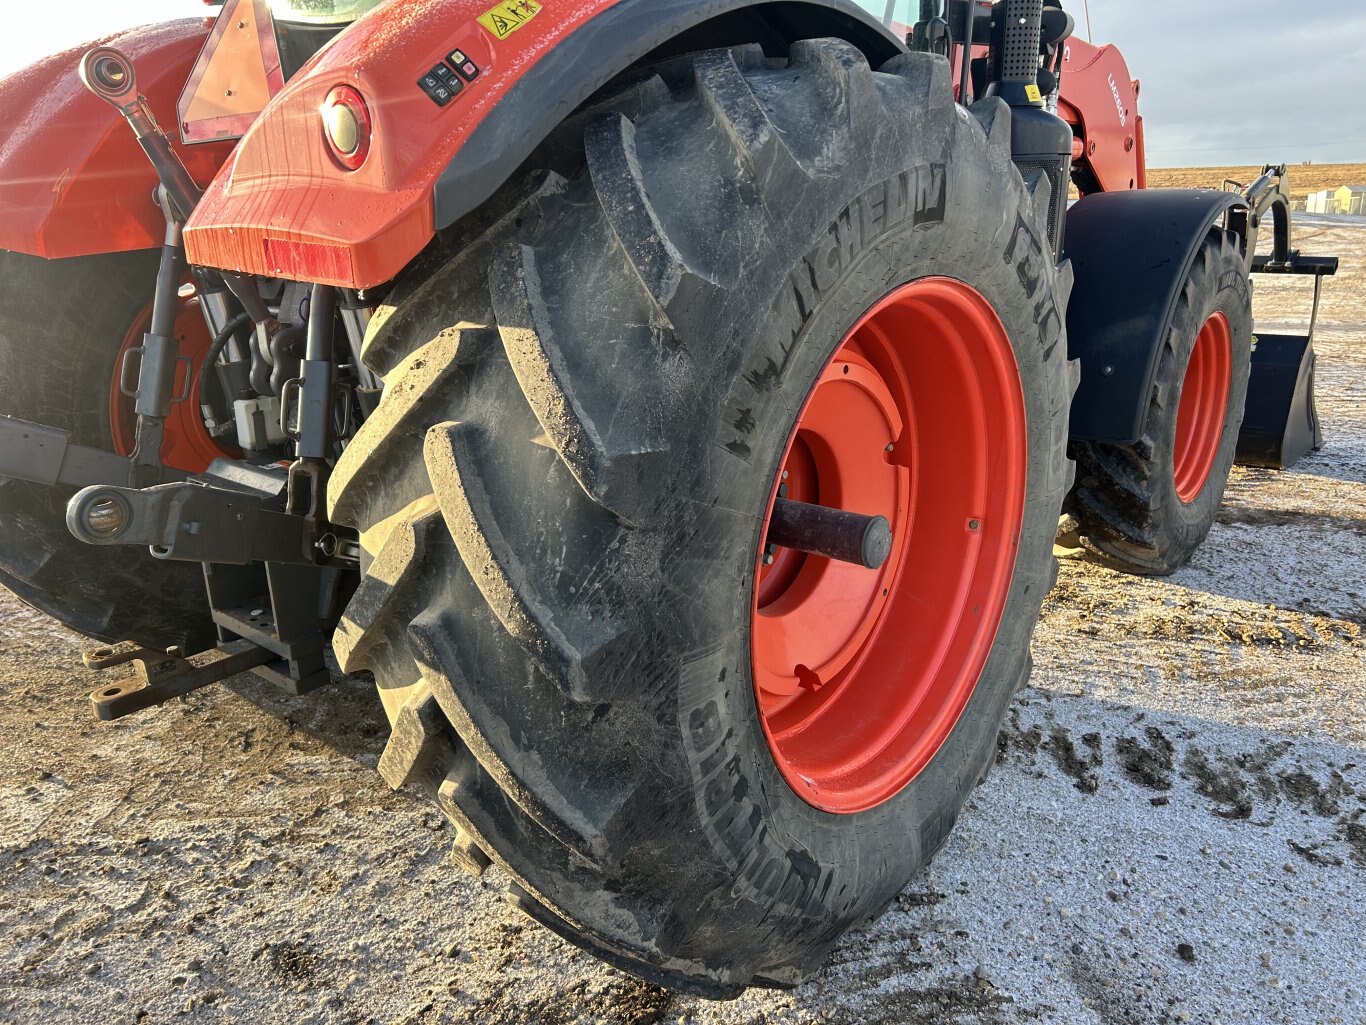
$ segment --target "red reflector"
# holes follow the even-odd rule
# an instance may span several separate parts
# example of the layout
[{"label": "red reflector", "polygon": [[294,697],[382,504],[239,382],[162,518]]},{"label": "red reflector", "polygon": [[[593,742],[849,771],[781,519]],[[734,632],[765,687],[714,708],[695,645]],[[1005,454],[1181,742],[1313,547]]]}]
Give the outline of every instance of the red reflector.
[{"label": "red reflector", "polygon": [[268,238],[263,243],[264,255],[273,275],[287,279],[323,284],[350,283],[354,276],[351,250],[345,246]]}]

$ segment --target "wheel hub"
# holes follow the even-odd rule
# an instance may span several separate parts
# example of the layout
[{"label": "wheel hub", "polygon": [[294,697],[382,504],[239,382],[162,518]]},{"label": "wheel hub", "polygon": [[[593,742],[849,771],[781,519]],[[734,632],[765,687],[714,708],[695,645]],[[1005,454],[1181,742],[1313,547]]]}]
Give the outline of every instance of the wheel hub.
[{"label": "wheel hub", "polygon": [[[934,277],[905,285],[876,304],[848,334],[819,378],[794,427],[770,500],[756,572],[752,627],[752,658],[757,700],[771,751],[787,782],[810,804],[839,814],[868,810],[898,794],[929,762],[956,724],[987,661],[1009,590],[1023,515],[1027,455],[1023,396],[1010,339],[986,300],[962,282]],[[784,499],[886,520],[891,532],[889,551],[878,569],[773,543],[774,505]]]},{"label": "wheel hub", "polygon": [[776,710],[801,689],[816,691],[834,679],[856,656],[886,602],[884,580],[895,571],[907,502],[908,472],[888,461],[888,452],[905,427],[888,386],[867,360],[849,347],[823,373],[800,424],[795,445],[784,466],[788,495],[792,500],[868,515],[884,515],[892,526],[892,550],[879,572],[782,547],[768,553],[774,562],[761,570],[758,607],[765,626],[755,647],[755,659],[764,670],[758,682],[767,707]]}]

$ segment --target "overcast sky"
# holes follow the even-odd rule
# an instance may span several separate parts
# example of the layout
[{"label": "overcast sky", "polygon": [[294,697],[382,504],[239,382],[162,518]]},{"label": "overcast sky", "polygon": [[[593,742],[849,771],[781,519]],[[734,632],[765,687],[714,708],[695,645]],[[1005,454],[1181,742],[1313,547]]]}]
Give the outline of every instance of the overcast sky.
[{"label": "overcast sky", "polygon": [[[1270,162],[1366,162],[1366,1],[1287,3],[1283,0],[1089,0],[1095,41],[1119,43],[1144,88],[1140,108],[1145,118],[1150,166],[1200,166]],[[202,0],[0,0],[5,5],[7,46],[0,51],[0,76],[42,55],[133,24],[203,13]],[[1081,0],[1065,0],[1067,5],[1086,31]]]}]

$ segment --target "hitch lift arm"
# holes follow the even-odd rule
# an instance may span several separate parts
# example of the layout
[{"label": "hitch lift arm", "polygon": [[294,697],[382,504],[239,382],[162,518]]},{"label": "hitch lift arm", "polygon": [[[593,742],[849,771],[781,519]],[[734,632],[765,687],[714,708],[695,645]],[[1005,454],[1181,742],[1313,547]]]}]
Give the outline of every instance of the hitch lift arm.
[{"label": "hitch lift arm", "polygon": [[[334,534],[321,513],[333,436],[336,379],[333,348],[335,291],[314,289],[308,351],[301,380],[289,383],[299,396],[296,462],[289,471],[221,460],[192,478],[164,466],[160,456],[166,419],[173,404],[188,397],[174,395],[177,364],[184,362],[172,330],[179,286],[187,268],[182,241],[183,225],[200,201],[201,192],[169,144],[138,89],[133,65],[121,51],[103,46],[88,53],[80,66],[83,84],[125,118],[160,179],[157,199],[165,214],[166,231],[150,329],[138,350],[137,385],[120,384],[136,402],[136,443],[131,458],[76,445],[67,432],[0,417],[0,475],[81,488],[67,507],[67,524],[74,537],[92,545],[145,545],[155,558],[202,563],[208,600],[221,642],[217,649],[187,658],[179,651],[156,652],[131,642],[87,653],[86,666],[100,670],[135,663],[135,675],[91,694],[95,712],[101,720],[121,717],[249,670],[298,695],[332,682],[325,660],[326,644],[354,581],[358,551],[354,541]],[[205,293],[231,291],[264,337],[276,326],[254,280],[210,272],[201,280]],[[130,382],[133,367],[124,366],[121,377]]]}]

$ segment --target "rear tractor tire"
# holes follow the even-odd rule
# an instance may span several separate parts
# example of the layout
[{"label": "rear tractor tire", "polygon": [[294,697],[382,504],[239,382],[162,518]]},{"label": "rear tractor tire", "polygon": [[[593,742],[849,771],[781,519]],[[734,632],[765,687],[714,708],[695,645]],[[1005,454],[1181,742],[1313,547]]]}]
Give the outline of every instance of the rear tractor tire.
[{"label": "rear tractor tire", "polygon": [[[158,263],[157,252],[137,252],[53,261],[0,250],[0,414],[67,430],[77,444],[129,454],[132,403],[123,399],[115,385],[123,350],[136,344],[148,322]],[[75,490],[0,477],[0,583],[26,602],[83,635],[107,643],[131,639],[153,648],[179,647],[191,654],[215,643],[201,569],[196,565],[157,561],[144,549],[90,546],[79,542],[67,529],[64,510]],[[202,470],[213,448],[210,440],[190,437],[199,403],[180,404],[168,425],[168,448],[189,459],[183,469]],[[190,300],[176,330],[186,329],[181,351],[207,347],[206,330]]]},{"label": "rear tractor tire", "polygon": [[1185,566],[1208,537],[1217,516],[1232,471],[1248,393],[1253,323],[1250,286],[1239,237],[1217,228],[1208,235],[1182,288],[1173,319],[1168,326],[1141,439],[1133,445],[1075,443],[1072,453],[1077,462],[1079,484],[1067,503],[1082,545],[1111,568],[1138,575],[1166,576]]},{"label": "rear tractor tire", "polygon": [[[719,998],[753,985],[794,985],[814,971],[843,932],[878,915],[939,847],[992,758],[1003,713],[1029,673],[1028,641],[1056,571],[1051,542],[1071,474],[1065,448],[1072,385],[1062,318],[1069,285],[1047,245],[1048,179],[1022,180],[1010,159],[1010,109],[996,99],[956,109],[945,60],[908,53],[874,72],[854,47],[816,40],[773,63],[758,48],[711,52],[665,67],[568,123],[552,151],[579,156],[508,190],[500,220],[464,238],[454,259],[431,258],[398,284],[372,323],[364,358],[387,379],[384,400],[341,460],[329,488],[333,519],[361,530],[367,572],[335,639],[344,668],[373,671],[394,729],[380,769],[392,785],[421,784],[458,827],[458,859],[476,871],[495,859],[511,877],[513,902],[550,929],[644,979]],[[892,552],[877,571],[767,545],[768,520],[779,496],[889,520]]]}]

